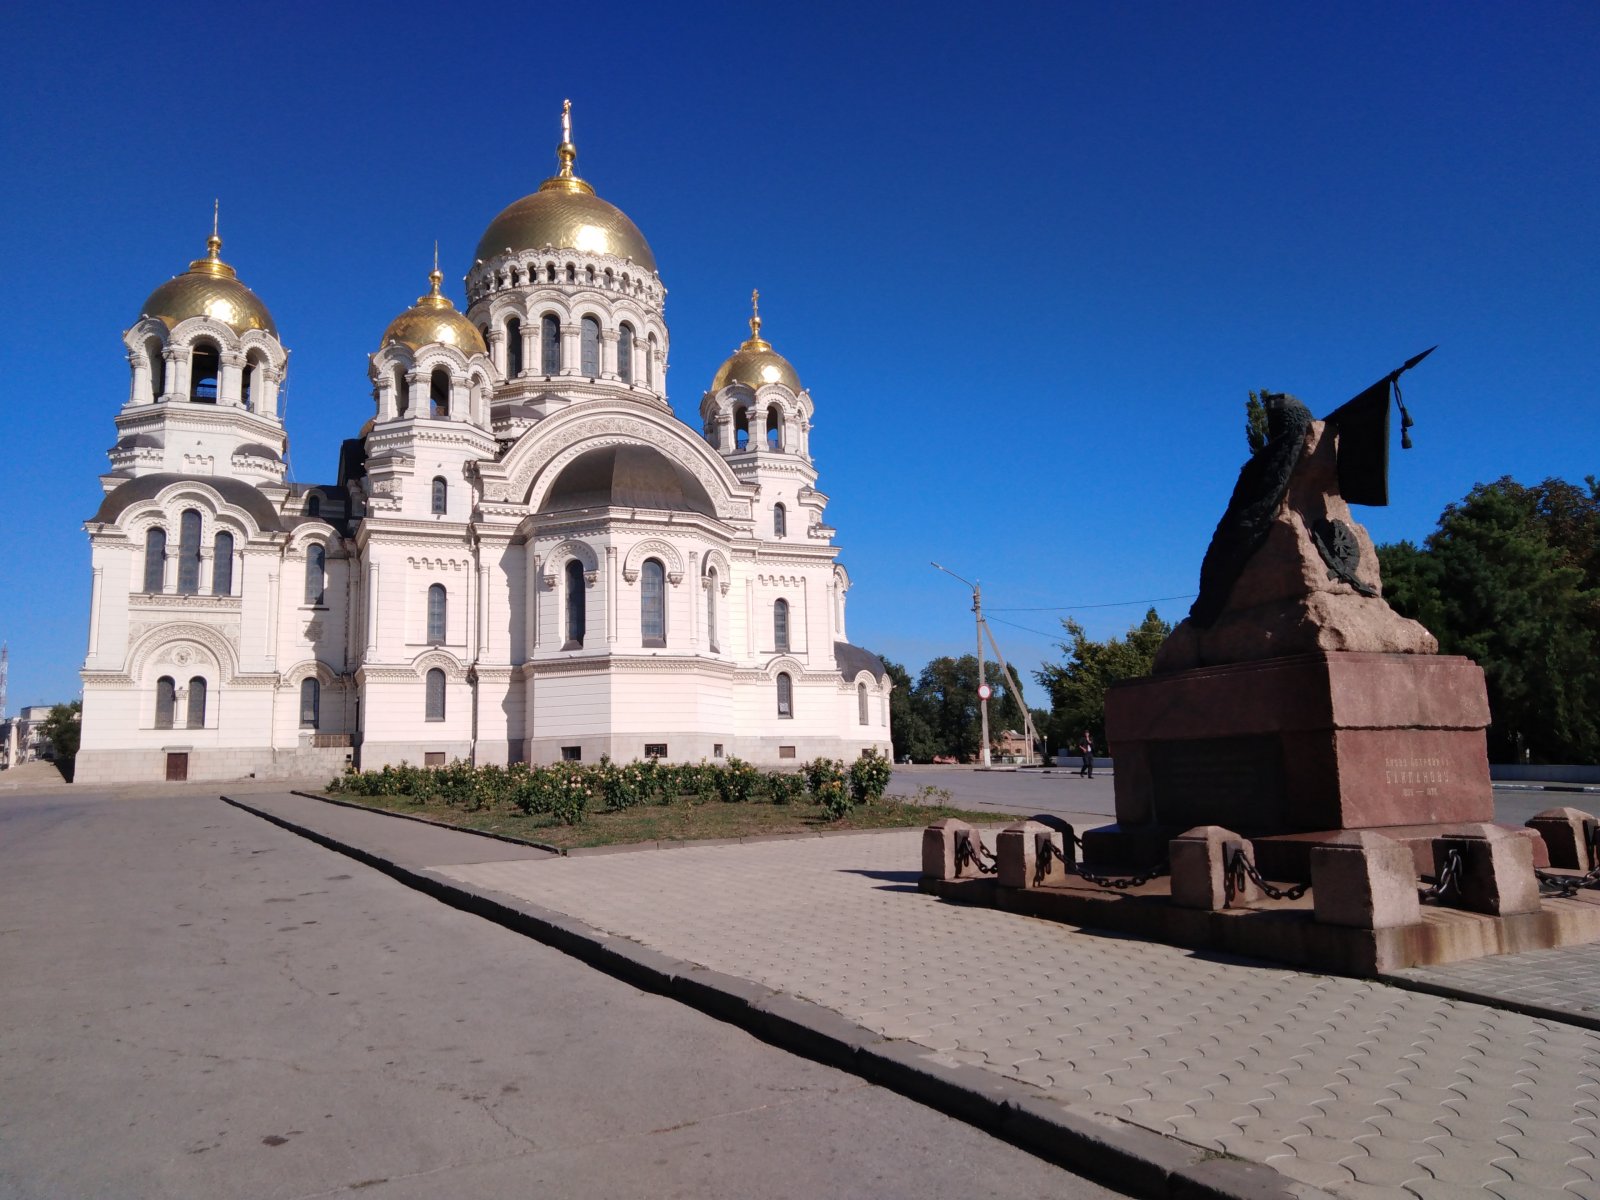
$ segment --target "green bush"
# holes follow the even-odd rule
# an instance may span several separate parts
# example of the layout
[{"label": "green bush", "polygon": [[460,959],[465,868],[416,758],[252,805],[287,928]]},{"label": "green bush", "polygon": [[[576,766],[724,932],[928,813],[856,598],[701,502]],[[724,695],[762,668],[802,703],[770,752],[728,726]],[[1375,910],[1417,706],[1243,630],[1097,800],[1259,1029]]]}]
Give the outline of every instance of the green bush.
[{"label": "green bush", "polygon": [[819,757],[801,766],[801,772],[805,778],[808,790],[820,801],[824,785],[830,782],[844,780],[843,766],[840,761],[823,757]]},{"label": "green bush", "polygon": [[735,757],[730,757],[720,769],[715,768],[717,793],[725,803],[748,803],[753,797],[761,780],[761,774],[757,768]]},{"label": "green bush", "polygon": [[883,796],[893,772],[893,766],[884,755],[874,749],[865,752],[851,764],[848,770],[848,782],[853,802],[870,804]]},{"label": "green bush", "polygon": [[[650,798],[655,786],[652,772],[647,770],[645,764],[634,762],[619,766],[606,763],[595,771],[600,791],[608,811],[621,811],[643,804]],[[652,764],[655,760],[646,760]]]},{"label": "green bush", "polygon": [[787,805],[803,798],[806,793],[806,781],[803,775],[782,771],[771,771],[766,775],[767,789],[772,802],[776,805]]},{"label": "green bush", "polygon": [[823,782],[820,789],[815,793],[818,801],[824,809],[830,819],[839,820],[851,810],[853,802],[843,779],[830,779]]}]

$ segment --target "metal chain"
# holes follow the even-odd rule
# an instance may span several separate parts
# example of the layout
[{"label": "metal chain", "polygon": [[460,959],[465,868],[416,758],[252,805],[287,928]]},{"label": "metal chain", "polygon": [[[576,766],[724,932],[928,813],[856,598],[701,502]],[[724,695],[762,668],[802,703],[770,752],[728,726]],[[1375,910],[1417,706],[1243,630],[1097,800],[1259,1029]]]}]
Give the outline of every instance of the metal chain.
[{"label": "metal chain", "polygon": [[[983,843],[980,833],[975,830],[958,830],[955,836],[955,851],[957,875],[968,865],[973,865],[981,874],[995,874],[999,868],[995,857]],[[990,860],[986,865],[984,858]]]},{"label": "metal chain", "polygon": [[1455,846],[1447,850],[1444,863],[1435,880],[1428,888],[1422,890],[1420,899],[1425,900],[1441,898],[1451,891],[1459,892],[1460,880],[1464,867],[1461,850]]},{"label": "metal chain", "polygon": [[1231,904],[1235,896],[1243,892],[1248,882],[1253,882],[1265,895],[1274,900],[1287,901],[1299,900],[1312,888],[1309,882],[1297,884],[1285,889],[1279,889],[1268,882],[1241,847],[1236,849],[1226,868],[1224,880],[1226,902]]},{"label": "metal chain", "polygon": [[1114,878],[1089,872],[1082,864],[1078,865],[1076,873],[1079,877],[1104,889],[1119,890],[1140,887],[1154,879],[1168,875],[1170,871],[1169,863],[1164,860],[1145,873],[1125,878]]},{"label": "metal chain", "polygon": [[1589,831],[1587,842],[1589,861],[1595,865],[1585,874],[1578,876],[1556,875],[1536,869],[1535,873],[1541,889],[1548,889],[1553,896],[1561,898],[1573,898],[1580,889],[1600,886],[1600,824]]}]

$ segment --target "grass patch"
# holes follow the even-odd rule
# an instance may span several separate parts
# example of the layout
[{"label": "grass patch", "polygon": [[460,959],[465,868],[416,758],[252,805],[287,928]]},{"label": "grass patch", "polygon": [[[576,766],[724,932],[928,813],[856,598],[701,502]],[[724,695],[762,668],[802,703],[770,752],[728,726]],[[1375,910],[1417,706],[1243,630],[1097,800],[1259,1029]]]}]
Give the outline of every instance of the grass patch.
[{"label": "grass patch", "polygon": [[777,804],[763,798],[732,802],[683,796],[669,803],[588,812],[580,824],[568,824],[552,813],[525,813],[498,805],[471,810],[433,798],[339,793],[339,800],[380,810],[423,817],[452,827],[479,830],[568,849],[647,842],[693,841],[787,834],[922,827],[942,818],[959,818],[973,823],[991,824],[1023,819],[1015,814],[966,811],[940,801],[949,794],[937,789],[924,789],[935,794],[918,798],[886,797],[851,808],[845,815],[833,819],[821,805],[805,801]]}]

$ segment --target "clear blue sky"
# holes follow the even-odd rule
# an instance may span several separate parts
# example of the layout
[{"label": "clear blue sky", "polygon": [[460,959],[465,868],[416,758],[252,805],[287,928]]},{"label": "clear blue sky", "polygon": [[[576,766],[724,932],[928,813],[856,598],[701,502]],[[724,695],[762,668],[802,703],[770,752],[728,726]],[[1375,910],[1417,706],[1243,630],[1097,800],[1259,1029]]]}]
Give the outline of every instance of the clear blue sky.
[{"label": "clear blue sky", "polygon": [[[1244,454],[1241,405],[1251,387],[1293,391],[1321,415],[1425,346],[1441,347],[1406,383],[1417,448],[1395,458],[1392,507],[1357,511],[1379,541],[1421,537],[1477,481],[1600,473],[1596,338],[1600,315],[1600,10],[1592,2],[1500,3],[844,5],[12,5],[3,23],[10,91],[0,202],[12,312],[2,334],[5,416],[0,635],[11,645],[11,708],[77,696],[90,585],[85,535],[128,377],[120,336],[153,288],[203,253],[213,197],[221,197],[224,256],[269,305],[291,354],[287,417],[295,479],[331,481],[338,447],[372,412],[365,362],[389,319],[425,289],[434,238],[455,300],[477,239],[496,213],[552,173],[561,99],[573,98],[579,171],[646,232],[669,290],[671,400],[692,423],[710,375],[744,335],[750,288],[761,288],[766,332],[811,389],[817,409],[813,448],[849,569],[851,639],[911,667],[973,648],[968,596],[928,560],[981,580],[1007,655],[1025,669],[1054,657],[1061,613],[1015,610],[1186,596]],[[1076,614],[1096,637],[1122,632],[1143,613],[1133,606],[1086,608]],[[1156,605],[1171,620],[1186,612],[1186,598]]]}]

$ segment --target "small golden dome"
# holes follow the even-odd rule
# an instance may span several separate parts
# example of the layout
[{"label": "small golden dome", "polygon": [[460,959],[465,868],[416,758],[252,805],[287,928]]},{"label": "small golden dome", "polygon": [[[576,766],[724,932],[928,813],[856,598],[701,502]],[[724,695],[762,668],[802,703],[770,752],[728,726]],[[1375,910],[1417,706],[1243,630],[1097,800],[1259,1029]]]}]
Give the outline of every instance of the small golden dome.
[{"label": "small golden dome", "polygon": [[455,346],[467,355],[487,352],[481,332],[441,293],[442,275],[436,265],[429,277],[431,285],[429,293],[418,298],[417,302],[390,323],[380,340],[380,346],[396,340],[415,351],[425,345],[439,343]]},{"label": "small golden dome", "polygon": [[208,257],[191,262],[188,272],[164,283],[152,292],[141,308],[141,316],[161,319],[170,330],[183,320],[198,316],[207,316],[226,324],[238,335],[256,328],[277,337],[275,324],[267,307],[250,289],[238,280],[234,268],[220,260],[221,239],[215,232],[208,240]]},{"label": "small golden dome", "polygon": [[546,246],[629,259],[651,274],[657,270],[654,256],[642,233],[624,213],[595,194],[592,186],[572,173],[576,152],[570,133],[570,100],[563,107],[563,140],[558,148],[559,174],[544,181],[539,190],[509,205],[493,220],[478,244],[475,259],[484,263],[507,251],[540,250]]},{"label": "small golden dome", "polygon": [[714,393],[732,383],[740,383],[754,390],[768,384],[780,383],[798,395],[803,389],[793,366],[765,340],[760,337],[761,321],[758,308],[759,292],[752,292],[753,315],[750,320],[751,336],[721,366],[712,380],[710,391]]}]

